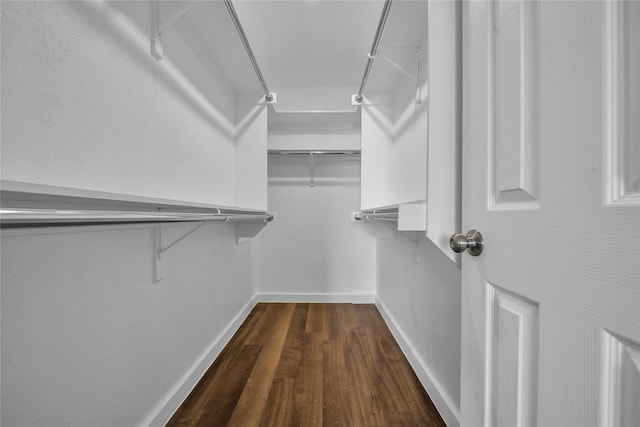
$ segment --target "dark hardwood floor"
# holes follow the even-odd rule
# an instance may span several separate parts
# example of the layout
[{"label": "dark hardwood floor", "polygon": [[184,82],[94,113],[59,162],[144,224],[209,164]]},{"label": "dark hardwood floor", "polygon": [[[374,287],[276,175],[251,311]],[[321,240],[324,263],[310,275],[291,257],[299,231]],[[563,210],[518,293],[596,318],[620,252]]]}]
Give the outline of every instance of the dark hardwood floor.
[{"label": "dark hardwood floor", "polygon": [[330,304],[258,304],[223,351],[169,422],[169,426],[367,426],[441,426],[445,425],[374,305]]}]

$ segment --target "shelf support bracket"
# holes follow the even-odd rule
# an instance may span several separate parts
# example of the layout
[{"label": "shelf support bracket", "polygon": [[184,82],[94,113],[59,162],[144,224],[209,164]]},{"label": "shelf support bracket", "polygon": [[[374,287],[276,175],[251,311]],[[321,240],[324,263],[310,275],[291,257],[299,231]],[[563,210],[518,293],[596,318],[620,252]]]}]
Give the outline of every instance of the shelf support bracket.
[{"label": "shelf support bracket", "polygon": [[162,41],[163,31],[172,24],[200,1],[199,0],[195,0],[188,2],[185,4],[173,14],[163,20],[160,6],[161,2],[160,0],[153,0],[151,3],[151,26],[152,30],[151,39],[151,55],[158,61],[163,58],[163,48]]},{"label": "shelf support bracket", "polygon": [[165,275],[165,271],[164,254],[171,248],[180,242],[203,226],[206,222],[200,222],[200,223],[165,247],[163,247],[162,238],[162,224],[155,225],[155,239],[154,262],[154,277],[153,282],[156,283],[162,280]]},{"label": "shelf support bracket", "polygon": [[[410,79],[412,81],[416,83],[418,82],[418,80],[417,76],[409,72],[386,55],[381,52],[379,51],[385,48],[380,48],[380,50],[378,51],[378,55],[399,71],[406,77]],[[417,56],[419,49],[417,48],[412,48],[410,49],[415,50]]]},{"label": "shelf support bracket", "polygon": [[310,150],[310,176],[309,187],[315,187],[315,165],[314,152]]},{"label": "shelf support bracket", "polygon": [[[159,245],[158,249],[157,254],[158,259],[162,259],[163,254],[171,248],[187,237],[193,233],[205,224],[205,222],[201,222],[196,226],[176,240],[170,244],[163,248],[162,247],[162,243],[160,238],[159,240]],[[160,232],[160,236],[161,238],[161,226],[159,226]]]},{"label": "shelf support bracket", "polygon": [[[397,48],[380,48],[378,55],[412,82],[416,84],[416,104],[421,105],[423,98],[422,89],[420,85],[420,79],[421,75],[420,62],[423,57],[424,59],[424,54],[422,54],[422,48],[418,47],[399,47]],[[393,50],[398,51],[404,50],[413,51],[415,58],[416,65],[415,63],[416,70],[415,74],[408,71],[388,56],[383,53],[384,50]]]}]

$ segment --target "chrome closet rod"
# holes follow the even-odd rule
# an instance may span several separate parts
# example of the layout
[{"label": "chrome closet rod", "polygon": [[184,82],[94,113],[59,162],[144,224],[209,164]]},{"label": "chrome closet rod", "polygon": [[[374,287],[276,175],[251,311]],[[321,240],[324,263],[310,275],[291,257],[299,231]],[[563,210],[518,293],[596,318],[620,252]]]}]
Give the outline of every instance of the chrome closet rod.
[{"label": "chrome closet rod", "polygon": [[104,210],[58,209],[2,208],[0,212],[0,223],[2,228],[42,226],[115,224],[177,222],[200,222],[207,221],[230,222],[269,222],[273,220],[273,215],[268,212],[259,212],[241,213],[235,212],[225,213],[219,209],[214,213],[165,212],[159,211],[126,211]]},{"label": "chrome closet rod", "polygon": [[360,103],[363,99],[363,93],[376,55],[382,34],[391,6],[392,0],[385,0],[385,2],[374,38],[371,50],[368,55],[368,58],[360,87],[356,96],[355,100]]},{"label": "chrome closet rod", "polygon": [[232,20],[239,36],[245,49],[256,74],[265,94],[267,102],[273,101],[273,94],[269,90],[253,52],[236,12],[231,0],[223,0],[230,14]]},{"label": "chrome closet rod", "polygon": [[268,150],[268,155],[311,155],[309,154],[318,155],[358,155],[362,152],[359,150]]},{"label": "chrome closet rod", "polygon": [[360,212],[355,215],[354,219],[357,221],[398,221],[398,212],[379,212],[381,213],[374,212],[372,213]]}]

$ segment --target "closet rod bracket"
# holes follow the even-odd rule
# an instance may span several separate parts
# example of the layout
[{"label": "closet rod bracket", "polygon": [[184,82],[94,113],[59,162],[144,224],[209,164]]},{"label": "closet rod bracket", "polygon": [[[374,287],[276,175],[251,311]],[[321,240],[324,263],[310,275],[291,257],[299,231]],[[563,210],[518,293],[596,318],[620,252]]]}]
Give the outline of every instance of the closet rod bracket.
[{"label": "closet rod bracket", "polygon": [[205,224],[205,222],[200,222],[199,224],[165,247],[163,247],[162,238],[162,225],[158,223],[155,227],[155,238],[154,265],[154,272],[153,283],[159,283],[166,275],[165,268],[166,270],[166,263],[163,255],[171,248],[193,233]]},{"label": "closet rod bracket", "polygon": [[152,30],[151,39],[151,54],[156,60],[160,61],[163,57],[163,49],[162,40],[163,32],[201,0],[194,0],[186,3],[171,15],[163,19],[160,4],[161,4],[160,0],[153,0],[151,3],[151,26]]},{"label": "closet rod bracket", "polygon": [[196,231],[206,223],[201,221],[199,224],[183,235],[165,247],[162,247],[162,226],[160,225],[157,226],[156,231],[158,233],[158,237],[156,241],[157,245],[156,250],[157,257],[159,260],[162,259],[164,253],[168,251],[169,249],[177,244]]},{"label": "closet rod bracket", "polygon": [[[406,77],[411,81],[418,84],[418,78],[417,76],[419,72],[419,60],[416,61],[416,71],[415,75],[408,71],[403,67],[395,61],[390,58],[390,57],[379,51],[378,55],[393,67],[399,71],[402,75]],[[415,54],[417,59],[418,48],[414,48]]]}]

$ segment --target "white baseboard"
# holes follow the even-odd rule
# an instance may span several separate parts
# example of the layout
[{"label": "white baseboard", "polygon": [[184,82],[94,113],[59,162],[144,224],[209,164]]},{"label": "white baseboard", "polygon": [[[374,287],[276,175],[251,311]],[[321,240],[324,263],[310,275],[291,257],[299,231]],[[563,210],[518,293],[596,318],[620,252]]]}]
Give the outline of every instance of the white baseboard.
[{"label": "white baseboard", "polygon": [[323,294],[301,293],[260,293],[256,295],[259,302],[308,303],[342,303],[365,304],[371,304],[375,303],[375,294],[343,294],[329,293]]},{"label": "white baseboard", "polygon": [[224,330],[203,353],[171,390],[166,394],[164,398],[139,426],[164,426],[197,384],[202,377],[239,328],[255,306],[258,301],[257,296],[254,296],[250,302],[243,308],[227,326]]},{"label": "white baseboard", "polygon": [[375,303],[378,309],[416,374],[421,383],[427,392],[448,427],[460,427],[460,411],[458,405],[455,405],[450,396],[444,392],[443,388],[435,378],[430,369],[416,351],[414,347],[397,325],[393,318],[386,309],[379,299],[376,296]]}]

